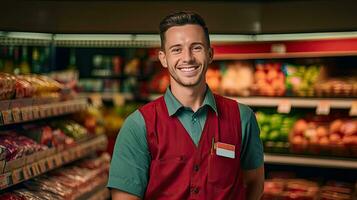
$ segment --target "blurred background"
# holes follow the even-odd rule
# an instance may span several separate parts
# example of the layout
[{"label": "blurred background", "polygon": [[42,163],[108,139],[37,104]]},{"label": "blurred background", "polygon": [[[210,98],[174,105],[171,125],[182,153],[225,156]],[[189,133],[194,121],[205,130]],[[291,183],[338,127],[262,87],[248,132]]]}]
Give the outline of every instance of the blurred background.
[{"label": "blurred background", "polygon": [[185,1],[81,1],[31,0],[27,1],[0,1],[0,199],[111,199],[106,185],[110,160],[116,138],[126,117],[136,109],[163,94],[169,83],[168,72],[162,67],[157,58],[160,42],[158,27],[160,20],[169,13],[181,10],[197,11],[206,20],[215,54],[214,61],[209,67],[206,77],[208,84],[214,92],[228,97],[250,106],[255,112],[261,131],[260,137],[264,144],[266,180],[263,199],[319,199],[344,200],[357,198],[357,23],[357,2],[352,0],[277,0],[253,1],[241,0],[211,1],[207,0]]}]

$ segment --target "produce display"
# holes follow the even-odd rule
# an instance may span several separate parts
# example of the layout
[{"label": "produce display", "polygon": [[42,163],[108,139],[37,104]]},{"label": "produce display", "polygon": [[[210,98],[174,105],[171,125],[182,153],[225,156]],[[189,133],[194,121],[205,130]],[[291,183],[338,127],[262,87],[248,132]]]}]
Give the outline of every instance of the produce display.
[{"label": "produce display", "polygon": [[256,70],[254,73],[254,78],[255,82],[253,88],[254,94],[258,95],[269,96],[284,96],[285,94],[286,89],[285,82],[285,78],[284,74],[282,70],[282,64],[280,63],[262,63],[258,62],[256,65]]},{"label": "produce display", "polygon": [[317,87],[322,84],[317,84],[318,79],[321,73],[321,68],[323,68],[323,66],[311,65],[313,66],[305,66],[301,65],[299,66],[288,64],[287,64],[283,66],[283,69],[286,73],[286,86],[289,94],[293,96],[313,96],[315,95],[314,88],[313,86]]},{"label": "produce display", "polygon": [[150,82],[149,86],[149,90],[153,93],[164,93],[169,84],[170,78],[167,70],[161,70],[153,76]]},{"label": "produce display", "polygon": [[128,115],[135,111],[138,107],[139,109],[140,104],[136,103],[127,103],[126,105],[122,106],[115,106],[113,110],[113,108],[104,108],[101,110],[103,114],[103,119],[104,123],[103,123],[105,131],[105,133],[109,136],[113,136],[118,134],[120,129]]},{"label": "produce display", "polygon": [[13,199],[38,200],[46,199],[51,200],[55,199],[60,200],[69,200],[79,198],[84,194],[91,191],[97,187],[104,186],[107,182],[110,160],[109,154],[103,154],[102,156],[92,159],[87,159],[74,163],[73,165],[52,171],[47,174],[32,179],[23,183],[23,187],[4,194],[0,195],[0,199]]},{"label": "produce display", "polygon": [[73,145],[75,141],[72,137],[66,135],[62,130],[57,128],[53,128],[50,126],[46,125],[42,126],[34,125],[28,125],[24,126],[25,130],[21,131],[21,134],[26,136],[32,139],[38,143],[41,144],[45,145],[49,147],[54,147],[58,148],[67,147]]},{"label": "produce display", "polygon": [[261,139],[264,143],[268,141],[288,141],[288,137],[293,125],[298,117],[296,115],[278,114],[280,113],[269,112],[257,111],[256,114],[257,121],[259,125],[260,129],[260,137]]},{"label": "produce display", "polygon": [[[258,61],[254,64],[247,61],[221,61],[212,63],[208,68],[206,76],[207,83],[214,92],[229,96],[287,96],[310,97],[357,97],[357,86],[356,77],[350,77],[334,78],[326,72],[328,67],[322,64],[310,65],[299,65],[281,62],[270,62]],[[169,84],[169,76],[167,70],[160,70],[153,77],[149,85],[151,93],[163,93]]]},{"label": "produce display", "polygon": [[83,139],[83,138],[87,137],[88,134],[86,129],[81,125],[74,121],[68,120],[57,120],[53,122],[52,121],[51,126],[62,131],[63,133],[72,138],[75,140]]},{"label": "produce display", "polygon": [[[225,63],[221,65],[222,75],[222,81],[220,85],[221,93],[226,95],[233,96],[248,96],[252,93],[250,91],[254,81],[253,71],[253,67],[250,62],[235,61],[231,62]],[[208,84],[212,81],[208,79]]]},{"label": "produce display", "polygon": [[334,155],[345,156],[350,156],[357,157],[357,119],[341,119],[339,118],[332,121],[322,121],[315,118],[309,118],[307,119],[300,119],[295,123],[293,128],[290,134],[289,139],[292,148],[291,148],[294,153],[306,153]]}]

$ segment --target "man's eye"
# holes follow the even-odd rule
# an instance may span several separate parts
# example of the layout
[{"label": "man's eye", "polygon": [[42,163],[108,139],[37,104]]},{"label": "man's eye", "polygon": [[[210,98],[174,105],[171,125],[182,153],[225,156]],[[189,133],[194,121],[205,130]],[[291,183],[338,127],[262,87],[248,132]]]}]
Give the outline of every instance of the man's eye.
[{"label": "man's eye", "polygon": [[200,51],[204,48],[201,46],[194,46],[193,49],[195,51]]},{"label": "man's eye", "polygon": [[177,53],[181,52],[181,49],[177,48],[174,48],[170,51],[173,53]]}]

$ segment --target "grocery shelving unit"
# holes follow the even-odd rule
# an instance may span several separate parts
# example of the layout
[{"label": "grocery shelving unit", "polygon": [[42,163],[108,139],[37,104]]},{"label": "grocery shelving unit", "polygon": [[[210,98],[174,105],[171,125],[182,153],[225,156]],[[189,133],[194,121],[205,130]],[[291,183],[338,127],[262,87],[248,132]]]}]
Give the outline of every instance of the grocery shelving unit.
[{"label": "grocery shelving unit", "polygon": [[22,99],[8,100],[0,101],[0,110],[1,116],[0,125],[7,125],[26,122],[42,119],[78,112],[86,109],[88,104],[86,99],[77,99],[62,101],[52,98],[28,98],[26,99]]},{"label": "grocery shelving unit", "polygon": [[265,153],[264,158],[265,163],[270,164],[276,164],[306,166],[319,167],[330,168],[351,169],[355,170],[356,168],[357,170],[357,160],[355,159],[339,158],[328,158],[307,156],[285,155],[275,154],[269,153]]},{"label": "grocery shelving unit", "polygon": [[[347,32],[345,33],[327,33],[305,34],[278,34],[262,35],[258,34],[252,35],[211,35],[212,43],[215,49],[214,61],[221,61],[248,60],[260,59],[319,58],[357,56],[357,32]],[[54,47],[79,47],[102,48],[124,48],[128,47],[151,48],[158,48],[160,44],[160,40],[158,35],[122,34],[70,34],[28,35],[22,38],[20,34],[7,34],[0,35],[0,42],[4,42],[4,44],[21,45],[51,45]],[[278,107],[282,105],[288,106],[294,108],[316,108],[322,105],[327,106],[332,109],[351,109],[357,105],[357,98],[303,97],[265,97],[259,96],[243,97],[229,96],[227,97],[252,107]],[[316,155],[312,156],[289,154],[265,153],[264,159],[266,164],[271,165],[276,165],[303,166],[317,168],[325,168],[329,170],[340,169],[353,170],[357,170],[357,159],[351,158],[325,157]],[[129,94],[111,93],[107,92],[103,93],[92,92],[94,93],[83,93],[78,96],[85,98],[124,102],[123,99],[134,99],[133,95]],[[100,196],[105,197],[110,194],[107,189],[98,188],[92,191],[90,196]],[[104,79],[124,79],[124,76],[95,76],[90,78]],[[162,95],[153,94],[149,96],[149,100],[153,100]],[[157,58],[149,57],[152,62],[157,62]],[[1,186],[6,179],[0,177]],[[8,179],[13,178],[12,174],[7,174]],[[87,196],[85,198],[91,198]]]},{"label": "grocery shelving unit", "polygon": [[[315,108],[322,103],[328,103],[330,108],[343,109],[350,109],[357,101],[357,99],[349,98],[322,98],[290,97],[263,97],[259,96],[251,97],[240,97],[226,96],[229,98],[237,101],[246,105],[256,107],[256,106],[261,107],[277,107],[283,103],[290,103],[291,107],[302,108]],[[153,94],[148,98],[151,100],[158,98],[162,94]]]},{"label": "grocery shelving unit", "polygon": [[342,109],[350,109],[353,104],[357,101],[357,99],[345,98],[304,98],[284,97],[228,97],[235,100],[241,103],[252,106],[257,106],[276,107],[283,103],[287,103],[291,104],[292,107],[301,108],[315,108],[321,104],[322,103],[328,103],[331,108]]},{"label": "grocery shelving unit", "polygon": [[41,152],[36,153],[32,155],[26,156],[22,158],[8,162],[2,162],[2,172],[3,172],[0,176],[0,188],[4,189],[40,175],[45,173],[51,170],[62,166],[66,164],[84,157],[90,154],[99,150],[105,150],[107,143],[107,138],[104,136],[98,136],[76,143],[74,146],[67,149],[60,149],[52,148],[48,150]]},{"label": "grocery shelving unit", "polygon": [[75,199],[78,200],[104,200],[109,199],[110,195],[109,189],[107,188],[106,187],[106,183],[103,183],[94,188],[91,192],[87,193],[84,194],[77,198]]}]

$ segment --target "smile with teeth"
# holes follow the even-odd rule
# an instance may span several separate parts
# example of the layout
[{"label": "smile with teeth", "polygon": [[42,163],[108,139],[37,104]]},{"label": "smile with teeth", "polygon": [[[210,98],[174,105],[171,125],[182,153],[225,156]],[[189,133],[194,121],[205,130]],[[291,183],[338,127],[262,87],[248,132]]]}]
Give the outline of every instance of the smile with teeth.
[{"label": "smile with teeth", "polygon": [[197,66],[194,66],[190,67],[186,67],[180,68],[178,69],[184,72],[188,72],[193,71],[199,67]]}]

